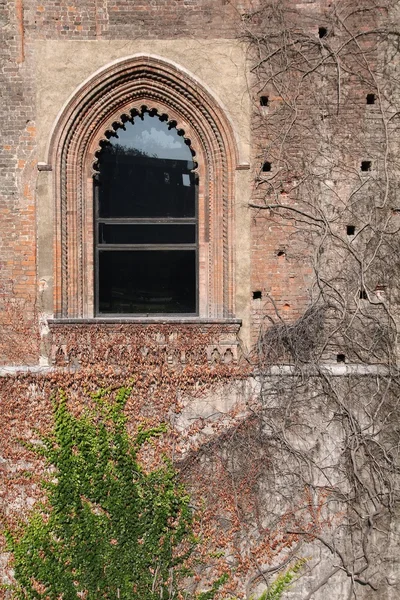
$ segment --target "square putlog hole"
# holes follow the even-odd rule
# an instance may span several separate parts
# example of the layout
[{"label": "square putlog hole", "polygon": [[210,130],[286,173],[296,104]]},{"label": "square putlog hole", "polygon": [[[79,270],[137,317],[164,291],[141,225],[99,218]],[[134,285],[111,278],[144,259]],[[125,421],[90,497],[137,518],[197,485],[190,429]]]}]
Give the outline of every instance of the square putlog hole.
[{"label": "square putlog hole", "polygon": [[368,160],[361,162],[361,167],[360,167],[362,172],[366,172],[371,171],[372,166],[372,162]]}]

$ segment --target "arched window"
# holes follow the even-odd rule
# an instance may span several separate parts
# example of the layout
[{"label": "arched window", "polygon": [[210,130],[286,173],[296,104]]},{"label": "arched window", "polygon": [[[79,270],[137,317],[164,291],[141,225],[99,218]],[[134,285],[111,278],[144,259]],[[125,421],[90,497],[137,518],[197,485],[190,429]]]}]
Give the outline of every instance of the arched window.
[{"label": "arched window", "polygon": [[131,119],[120,125],[110,139],[102,142],[97,164],[98,174],[95,178],[95,235],[96,315],[129,314],[154,315],[177,314],[198,315],[197,290],[198,259],[197,254],[197,177],[194,171],[193,150],[191,150],[182,130],[177,131],[175,125],[153,112],[132,110]]},{"label": "arched window", "polygon": [[209,321],[235,317],[234,228],[235,169],[239,168],[236,140],[230,123],[218,100],[198,80],[176,65],[157,57],[140,55],[121,59],[101,69],[79,87],[62,110],[53,131],[49,147],[48,167],[53,170],[55,230],[54,259],[54,315],[56,319],[73,320],[126,316],[196,317]]}]

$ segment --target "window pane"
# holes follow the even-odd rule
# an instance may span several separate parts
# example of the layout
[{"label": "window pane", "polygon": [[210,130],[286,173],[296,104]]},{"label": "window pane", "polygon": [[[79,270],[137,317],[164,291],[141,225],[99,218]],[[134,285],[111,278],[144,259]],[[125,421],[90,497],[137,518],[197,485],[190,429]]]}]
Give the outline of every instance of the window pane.
[{"label": "window pane", "polygon": [[196,252],[191,250],[179,251],[143,251],[99,251],[99,313],[159,314],[184,313],[196,313]]},{"label": "window pane", "polygon": [[117,138],[111,138],[110,143],[104,147],[99,156],[100,175],[99,180],[99,217],[195,217],[196,185],[195,176],[191,171],[194,166],[190,149],[175,129],[168,129],[168,125],[157,117],[144,114],[142,119],[137,117],[134,122],[127,122],[124,129],[117,130]]},{"label": "window pane", "polygon": [[187,224],[178,225],[160,224],[117,224],[99,223],[99,244],[186,244],[195,243],[196,239],[195,232],[195,225]]}]

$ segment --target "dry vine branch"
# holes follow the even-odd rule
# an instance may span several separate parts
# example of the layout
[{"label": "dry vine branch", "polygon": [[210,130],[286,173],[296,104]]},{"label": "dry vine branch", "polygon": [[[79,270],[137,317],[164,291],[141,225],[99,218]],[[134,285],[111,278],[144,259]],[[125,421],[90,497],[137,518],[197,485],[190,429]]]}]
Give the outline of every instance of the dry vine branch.
[{"label": "dry vine branch", "polygon": [[[322,544],[334,558],[324,557],[325,565],[306,595],[308,600],[319,598],[328,582],[343,573],[348,577],[347,597],[371,598],[387,591],[390,554],[397,547],[393,535],[399,507],[399,418],[395,413],[399,396],[398,343],[399,218],[397,193],[400,163],[398,159],[399,125],[398,63],[398,35],[389,3],[362,2],[362,6],[338,0],[319,12],[285,2],[262,0],[261,7],[246,19],[242,38],[247,42],[252,68],[255,109],[254,138],[257,144],[254,196],[251,206],[260,222],[277,224],[287,233],[284,259],[302,271],[305,251],[310,268],[308,309],[296,319],[287,317],[270,284],[263,287],[263,307],[256,312],[261,324],[257,355],[259,402],[251,407],[261,435],[265,436],[277,477],[265,479],[277,495],[282,494],[289,477],[292,494],[299,499],[304,488],[326,494],[322,510],[326,522],[321,533],[299,528],[287,530],[307,541]],[[292,365],[285,378],[273,375],[277,364]],[[273,511],[265,510],[260,523],[268,522]],[[339,361],[344,365],[326,367]],[[399,580],[392,587],[399,590]],[[374,375],[372,365],[379,367]]]}]

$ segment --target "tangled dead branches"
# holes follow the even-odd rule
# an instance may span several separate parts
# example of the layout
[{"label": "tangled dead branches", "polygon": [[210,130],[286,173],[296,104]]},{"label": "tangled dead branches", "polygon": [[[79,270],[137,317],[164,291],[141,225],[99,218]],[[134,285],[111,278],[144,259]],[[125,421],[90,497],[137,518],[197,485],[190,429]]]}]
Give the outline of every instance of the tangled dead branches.
[{"label": "tangled dead branches", "polygon": [[[393,575],[393,554],[397,552],[396,530],[400,500],[399,492],[398,345],[399,214],[398,207],[399,162],[397,149],[399,138],[398,56],[400,33],[394,23],[399,16],[389,3],[332,1],[326,8],[265,0],[246,20],[243,36],[248,43],[256,114],[254,136],[258,144],[252,206],[256,218],[281,229],[286,260],[308,281],[309,307],[297,320],[289,320],[271,283],[264,286],[263,320],[258,345],[259,406],[253,406],[261,436],[267,436],[270,458],[280,476],[269,480],[266,505],[277,506],[272,499],[287,489],[299,500],[304,489],[324,497],[322,512],[326,521],[321,529],[289,528],[291,533],[312,544],[316,574],[306,577],[298,597],[313,599],[320,598],[328,581],[334,598],[397,597],[400,583]],[[263,523],[273,518],[273,510],[264,512]]]}]

